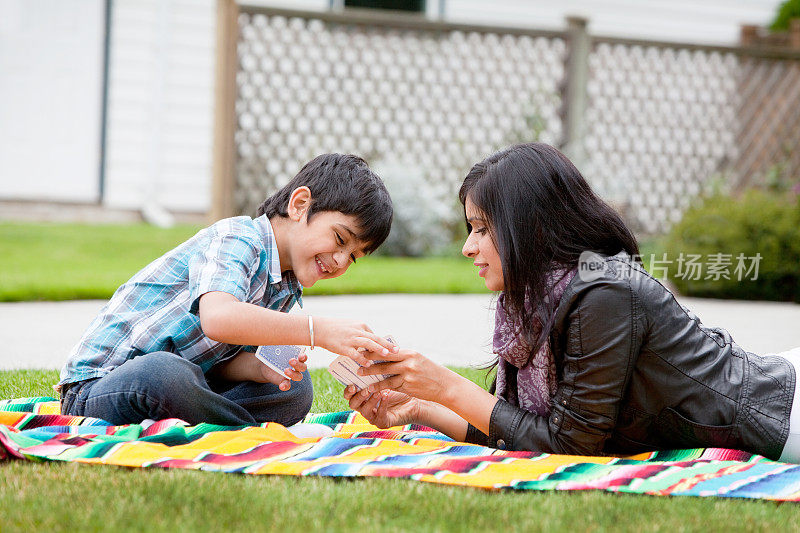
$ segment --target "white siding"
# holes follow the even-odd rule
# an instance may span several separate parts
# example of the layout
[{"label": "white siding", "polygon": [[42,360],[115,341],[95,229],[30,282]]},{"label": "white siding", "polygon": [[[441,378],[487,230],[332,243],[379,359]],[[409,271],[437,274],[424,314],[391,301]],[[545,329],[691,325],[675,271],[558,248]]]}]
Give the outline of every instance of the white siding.
[{"label": "white siding", "polygon": [[[572,14],[590,19],[589,30],[597,35],[707,44],[732,45],[738,43],[740,24],[768,25],[783,0],[561,0],[444,0],[445,21],[452,22],[563,30],[565,17]],[[329,10],[330,0],[248,0],[244,4],[296,9]],[[441,0],[426,0],[426,15],[433,19],[439,18]]]},{"label": "white siding", "polygon": [[[556,2],[549,0],[496,0],[490,3],[480,0],[447,0],[445,17],[447,21],[535,27],[545,29],[563,29],[565,16],[572,15],[589,18],[589,32],[597,35],[707,44],[734,45],[738,42],[741,24],[755,24],[764,25],[771,21],[781,0],[602,0],[563,0]],[[438,1],[432,0],[428,2],[428,15],[435,15],[438,11]]]},{"label": "white siding", "polygon": [[99,158],[104,26],[104,2],[100,0],[0,0],[0,199],[14,199],[92,202],[99,198]]},{"label": "white siding", "polygon": [[214,0],[115,0],[112,27],[106,178],[106,205],[119,208],[138,209],[150,204],[176,212],[206,212],[210,206],[213,130],[213,107],[216,4]]}]

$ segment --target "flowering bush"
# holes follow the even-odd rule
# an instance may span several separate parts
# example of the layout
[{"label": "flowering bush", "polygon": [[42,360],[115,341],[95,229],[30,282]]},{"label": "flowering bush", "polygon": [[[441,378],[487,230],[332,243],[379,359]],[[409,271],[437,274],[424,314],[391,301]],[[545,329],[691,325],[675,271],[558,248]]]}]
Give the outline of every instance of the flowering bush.
[{"label": "flowering bush", "polygon": [[393,163],[379,163],[374,166],[375,171],[384,181],[393,201],[394,209],[394,216],[391,233],[380,249],[381,253],[399,256],[418,256],[437,254],[452,242],[452,227],[455,219],[454,198],[446,186],[433,184],[426,180],[422,169]]}]

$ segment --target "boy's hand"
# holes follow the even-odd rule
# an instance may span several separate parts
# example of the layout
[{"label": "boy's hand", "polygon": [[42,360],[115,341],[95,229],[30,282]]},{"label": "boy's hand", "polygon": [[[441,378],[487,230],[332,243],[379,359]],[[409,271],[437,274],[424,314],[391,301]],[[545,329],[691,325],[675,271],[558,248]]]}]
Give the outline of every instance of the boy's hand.
[{"label": "boy's hand", "polygon": [[283,391],[288,391],[291,387],[291,381],[301,381],[303,378],[303,374],[307,369],[306,361],[308,356],[304,353],[297,358],[292,358],[288,361],[291,367],[284,370],[285,374],[289,376],[291,380],[273,370],[259,361],[259,369],[265,382],[272,383],[278,385],[279,389]]},{"label": "boy's hand", "polygon": [[278,386],[281,391],[288,391],[291,387],[291,381],[299,381],[303,380],[303,374],[307,369],[305,352],[298,357],[289,359],[290,368],[284,370],[289,379],[268,367],[257,358],[253,352],[242,351],[231,359],[223,363],[219,367],[214,369],[215,374],[223,379],[231,381],[253,381],[261,383],[272,383]]},{"label": "boy's hand", "polygon": [[395,344],[373,333],[371,329],[363,323],[350,320],[323,318],[315,318],[314,322],[317,331],[316,335],[319,340],[318,345],[334,353],[347,356],[363,366],[370,366],[373,362],[365,356],[365,352],[372,352],[385,355],[399,351]]}]

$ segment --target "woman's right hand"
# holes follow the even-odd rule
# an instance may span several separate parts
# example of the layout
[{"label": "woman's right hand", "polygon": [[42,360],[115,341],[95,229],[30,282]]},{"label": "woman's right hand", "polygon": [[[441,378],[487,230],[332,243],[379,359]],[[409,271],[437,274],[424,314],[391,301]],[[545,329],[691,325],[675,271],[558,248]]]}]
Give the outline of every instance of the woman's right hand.
[{"label": "woman's right hand", "polygon": [[344,389],[344,397],[349,403],[350,408],[359,412],[372,424],[382,429],[414,423],[420,423],[421,411],[421,400],[400,392],[389,390],[385,390],[373,393],[369,393],[366,388],[359,391],[355,386],[351,385]]}]

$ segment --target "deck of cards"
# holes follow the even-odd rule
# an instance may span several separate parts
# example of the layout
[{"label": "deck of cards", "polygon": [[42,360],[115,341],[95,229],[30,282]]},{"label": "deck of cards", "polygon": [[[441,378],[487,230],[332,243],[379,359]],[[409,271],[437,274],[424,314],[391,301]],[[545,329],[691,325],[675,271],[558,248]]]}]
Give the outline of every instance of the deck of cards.
[{"label": "deck of cards", "polygon": [[285,370],[291,367],[289,360],[293,358],[297,358],[305,352],[305,347],[301,346],[287,345],[268,345],[258,347],[255,353],[255,355],[259,360],[272,369],[288,379],[292,379],[285,374]]},{"label": "deck of cards", "polygon": [[[360,390],[365,388],[372,384],[377,383],[392,376],[392,374],[367,375],[363,376],[357,374],[358,369],[362,366],[348,356],[339,356],[329,365],[328,369],[335,379],[345,386],[354,385]],[[395,343],[393,337],[386,337],[390,342]],[[383,362],[373,361],[373,366]]]}]

